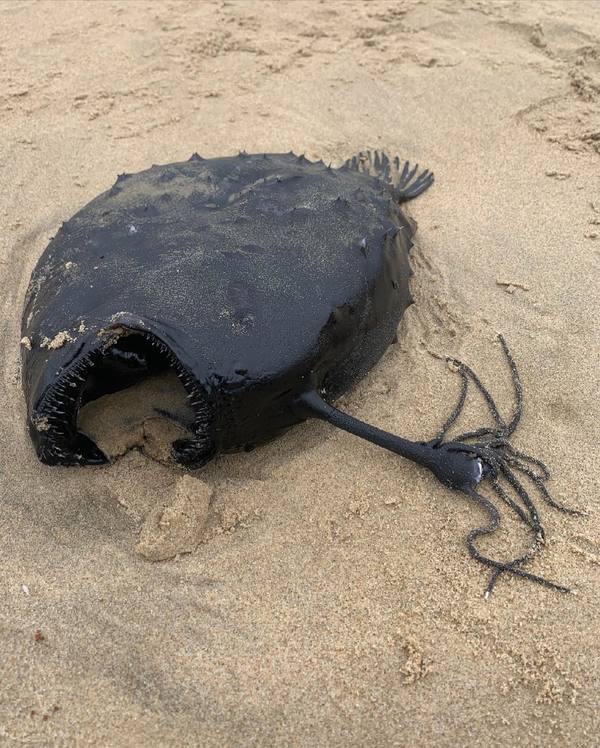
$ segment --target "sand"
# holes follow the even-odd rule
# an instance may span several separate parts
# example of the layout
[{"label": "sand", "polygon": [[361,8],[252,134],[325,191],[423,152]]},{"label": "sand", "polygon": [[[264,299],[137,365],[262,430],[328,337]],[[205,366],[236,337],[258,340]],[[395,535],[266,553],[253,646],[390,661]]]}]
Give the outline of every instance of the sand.
[{"label": "sand", "polygon": [[[480,0],[425,2],[28,2],[0,2],[0,257],[2,380],[0,395],[0,744],[5,745],[343,745],[596,746],[599,740],[600,648],[598,643],[600,590],[598,273],[600,269],[600,21],[597,3],[574,0],[517,3]],[[436,185],[409,208],[420,227],[413,255],[415,302],[401,323],[399,342],[341,404],[353,414],[408,437],[424,439],[434,434],[458,394],[458,377],[428,351],[459,356],[476,368],[508,413],[511,403],[510,382],[495,335],[505,333],[526,385],[525,417],[514,443],[550,463],[554,496],[589,511],[588,518],[572,518],[540,505],[549,541],[530,569],[571,586],[578,595],[563,595],[517,579],[503,578],[489,601],[483,597],[487,573],[469,557],[463,539],[483,518],[479,509],[416,466],[327,426],[310,421],[251,454],[222,458],[193,477],[133,450],[106,469],[49,468],[38,463],[26,433],[19,369],[21,309],[30,271],[59,224],[114,181],[115,175],[190,156],[290,150],[336,163],[367,146],[386,149],[434,169]],[[525,548],[526,533],[509,519],[484,548],[504,555]],[[486,422],[483,404],[473,396],[464,420],[474,427]]]}]

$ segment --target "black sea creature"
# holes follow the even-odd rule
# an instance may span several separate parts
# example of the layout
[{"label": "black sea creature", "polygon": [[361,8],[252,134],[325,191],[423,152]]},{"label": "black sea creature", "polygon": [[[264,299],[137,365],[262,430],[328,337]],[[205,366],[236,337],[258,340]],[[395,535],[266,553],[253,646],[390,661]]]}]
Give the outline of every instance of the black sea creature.
[{"label": "black sea creature", "polygon": [[[66,465],[101,464],[108,458],[78,427],[78,413],[86,403],[127,387],[155,373],[172,368],[184,386],[193,414],[189,437],[173,442],[172,457],[187,468],[199,468],[220,452],[248,450],[307,418],[317,417],[429,468],[445,486],[464,492],[487,512],[490,523],[469,533],[467,543],[472,557],[493,569],[488,594],[502,572],[523,577],[562,591],[567,589],[522,569],[544,538],[536,507],[515,471],[525,475],[550,505],[563,509],[551,499],[543,482],[550,476],[544,464],[514,449],[508,441],[522,417],[522,387],[508,349],[501,338],[512,372],[517,399],[515,414],[507,423],[475,373],[464,364],[456,363],[464,385],[456,408],[435,440],[417,443],[386,433],[337,410],[331,403],[371,369],[395,337],[398,322],[411,301],[409,256],[415,225],[399,207],[428,188],[434,176],[379,153],[357,155],[337,169],[293,155],[246,155],[205,160],[196,155],[186,162],[153,167],[136,175],[121,174],[114,186],[66,221],[45,251],[32,275],[23,318],[23,378],[30,436],[43,463]],[[507,563],[492,560],[476,549],[475,540],[499,527],[499,510],[476,489],[486,477],[495,492],[532,530],[536,544],[528,553]],[[476,385],[485,398],[495,424],[443,441],[464,405],[469,381]]]}]

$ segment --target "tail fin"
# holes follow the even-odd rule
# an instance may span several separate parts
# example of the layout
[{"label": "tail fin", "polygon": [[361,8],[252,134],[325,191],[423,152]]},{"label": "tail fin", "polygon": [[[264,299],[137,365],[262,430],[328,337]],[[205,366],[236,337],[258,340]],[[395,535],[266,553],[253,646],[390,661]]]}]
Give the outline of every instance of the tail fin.
[{"label": "tail fin", "polygon": [[434,176],[431,171],[425,170],[420,173],[418,163],[412,169],[408,161],[401,164],[399,157],[391,159],[383,152],[369,150],[360,152],[345,162],[344,168],[368,174],[377,178],[391,187],[394,198],[399,202],[405,202],[414,198],[423,193],[434,182]]}]

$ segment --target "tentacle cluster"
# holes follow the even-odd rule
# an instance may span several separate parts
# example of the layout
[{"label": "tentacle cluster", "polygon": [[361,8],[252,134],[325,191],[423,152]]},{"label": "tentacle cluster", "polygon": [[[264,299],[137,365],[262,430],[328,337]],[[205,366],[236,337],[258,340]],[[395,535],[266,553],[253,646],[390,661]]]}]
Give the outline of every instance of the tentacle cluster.
[{"label": "tentacle cluster", "polygon": [[[501,415],[493,397],[473,370],[461,361],[448,357],[448,362],[455,366],[462,379],[461,389],[456,406],[438,433],[430,443],[433,446],[443,446],[446,450],[471,453],[482,461],[484,468],[484,477],[489,478],[491,487],[496,496],[512,510],[530,529],[534,539],[529,549],[522,555],[508,562],[497,561],[486,556],[477,548],[476,541],[483,536],[493,533],[500,525],[500,513],[492,500],[471,486],[464,487],[463,492],[487,512],[489,520],[486,525],[472,530],[465,539],[472,558],[493,569],[485,593],[486,599],[491,594],[498,579],[504,572],[525,578],[561,592],[570,592],[569,588],[526,571],[522,567],[534,557],[544,542],[545,534],[538,510],[523,480],[522,475],[535,488],[542,499],[553,508],[570,515],[582,516],[584,512],[564,506],[552,498],[545,485],[550,476],[549,468],[541,461],[513,447],[509,439],[518,427],[523,413],[523,389],[516,365],[504,338],[499,334],[499,340],[510,368],[515,395],[515,406],[510,420],[506,421]],[[474,385],[483,397],[495,425],[464,432],[448,441],[443,441],[460,416],[464,408],[470,383]]]}]

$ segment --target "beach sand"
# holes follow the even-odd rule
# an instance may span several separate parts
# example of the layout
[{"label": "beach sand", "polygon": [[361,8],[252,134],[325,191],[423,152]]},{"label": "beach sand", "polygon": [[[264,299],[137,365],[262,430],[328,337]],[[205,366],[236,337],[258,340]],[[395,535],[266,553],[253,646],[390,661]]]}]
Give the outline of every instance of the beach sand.
[{"label": "beach sand", "polygon": [[[141,745],[337,745],[597,746],[600,721],[600,595],[598,275],[600,268],[600,15],[595,1],[495,2],[488,0],[421,2],[34,2],[0,2],[0,276],[2,372],[0,437],[0,744],[136,746]],[[553,496],[590,512],[586,518],[565,516],[539,501],[548,544],[528,568],[572,587],[578,595],[565,595],[505,575],[488,601],[483,596],[488,573],[468,555],[464,536],[485,519],[480,509],[415,465],[321,423],[307,422],[254,453],[224,457],[192,476],[133,450],[105,469],[51,468],[38,463],[26,431],[20,376],[20,317],[29,274],[62,221],[112,184],[117,174],[200,155],[293,151],[337,164],[364,147],[380,148],[432,168],[435,186],[407,208],[420,225],[412,255],[414,303],[401,323],[398,343],[342,403],[346,411],[416,440],[433,436],[459,392],[460,378],[430,352],[458,356],[475,368],[509,414],[513,403],[510,378],[495,334],[505,334],[525,382],[525,415],[514,444],[546,461],[553,470]],[[506,515],[500,532],[480,544],[490,554],[510,559],[528,546],[527,533]],[[464,419],[465,428],[487,423],[484,404],[472,395]]]}]

